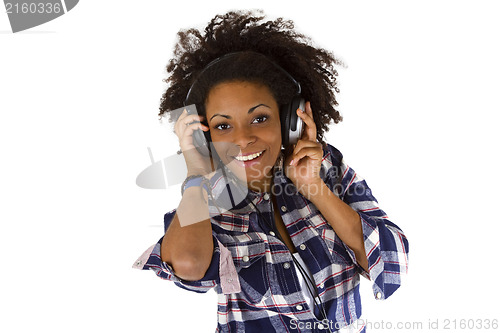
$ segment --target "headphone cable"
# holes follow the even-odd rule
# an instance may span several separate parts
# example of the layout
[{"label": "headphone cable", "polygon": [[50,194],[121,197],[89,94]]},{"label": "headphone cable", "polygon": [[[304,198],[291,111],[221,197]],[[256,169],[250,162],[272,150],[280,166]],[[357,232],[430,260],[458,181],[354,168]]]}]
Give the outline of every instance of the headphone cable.
[{"label": "headphone cable", "polygon": [[[314,306],[320,312],[323,317],[323,320],[321,320],[326,326],[328,332],[333,333],[330,328],[328,317],[323,303],[319,294],[315,282],[311,279],[315,279],[311,276],[310,276],[294,256],[292,252],[286,247],[290,253],[293,261],[303,278],[308,291],[312,297]],[[231,186],[229,185],[230,181],[234,186],[243,196],[245,201],[251,204],[261,219],[265,222],[269,229],[273,230],[275,232],[275,236],[286,246],[286,244],[281,236],[280,232],[276,229],[274,227],[251,200],[248,200],[247,196],[243,192],[240,188],[236,179],[229,179],[223,164],[221,168],[223,176],[226,181],[226,187],[228,190],[231,202],[234,206],[233,194],[231,190]],[[273,204],[272,209],[274,210]],[[229,172],[231,175],[233,174]],[[314,308],[313,312],[314,315]]]}]

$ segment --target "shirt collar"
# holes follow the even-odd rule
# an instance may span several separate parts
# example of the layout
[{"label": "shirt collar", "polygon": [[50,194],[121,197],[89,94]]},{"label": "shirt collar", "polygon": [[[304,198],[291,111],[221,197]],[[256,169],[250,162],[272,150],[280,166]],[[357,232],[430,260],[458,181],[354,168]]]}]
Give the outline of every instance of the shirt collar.
[{"label": "shirt collar", "polygon": [[[211,177],[210,182],[212,185],[212,192],[211,205],[218,207],[219,213],[223,213],[229,210],[234,214],[248,214],[251,212],[255,211],[254,204],[256,206],[265,199],[266,194],[270,197],[271,193],[254,191],[245,186],[243,186],[237,182],[236,177],[228,168],[219,168],[213,176]],[[277,185],[283,182],[283,167],[284,155],[282,150],[273,169],[274,177],[274,184]]]}]

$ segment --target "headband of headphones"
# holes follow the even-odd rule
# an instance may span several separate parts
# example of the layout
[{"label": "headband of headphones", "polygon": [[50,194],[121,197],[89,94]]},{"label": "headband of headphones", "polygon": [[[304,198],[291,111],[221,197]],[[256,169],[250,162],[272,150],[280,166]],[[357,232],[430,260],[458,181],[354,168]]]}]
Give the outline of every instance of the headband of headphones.
[{"label": "headband of headphones", "polygon": [[300,83],[295,80],[288,72],[276,63],[263,55],[259,53],[252,51],[239,51],[237,52],[232,52],[224,55],[210,62],[199,74],[190,87],[184,101],[184,106],[188,106],[188,101],[194,86],[206,71],[215,65],[221,62],[229,59],[234,58],[244,53],[252,53],[258,55],[264,56],[273,66],[281,72],[293,82],[296,87],[296,96],[299,96],[301,93],[301,87]]}]

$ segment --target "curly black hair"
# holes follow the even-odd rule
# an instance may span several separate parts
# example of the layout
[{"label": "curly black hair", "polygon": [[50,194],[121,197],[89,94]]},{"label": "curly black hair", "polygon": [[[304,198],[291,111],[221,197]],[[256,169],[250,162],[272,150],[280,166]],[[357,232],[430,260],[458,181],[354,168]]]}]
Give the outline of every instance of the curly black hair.
[{"label": "curly black hair", "polygon": [[[338,90],[336,77],[338,73],[335,67],[344,65],[332,53],[322,48],[314,47],[310,39],[295,31],[293,22],[279,18],[273,21],[264,21],[265,17],[261,11],[232,11],[222,15],[215,16],[205,28],[204,34],[196,29],[181,30],[178,34],[179,40],[174,49],[174,57],[167,66],[168,78],[164,80],[169,86],[162,96],[159,115],[164,117],[165,113],[184,107],[189,89],[195,83],[189,97],[189,103],[196,103],[199,114],[204,115],[204,103],[210,89],[218,83],[237,80],[254,82],[264,84],[269,88],[279,105],[291,100],[296,89],[292,81],[277,68],[281,67],[290,74],[302,87],[302,96],[306,101],[310,101],[317,130],[317,139],[324,144],[323,136],[332,120],[337,123],[343,119],[335,108],[338,104],[335,97]],[[234,52],[240,52],[235,61],[218,61],[214,64],[214,60]],[[178,114],[169,113],[169,121],[176,121]],[[256,53],[264,56],[255,56]]]}]

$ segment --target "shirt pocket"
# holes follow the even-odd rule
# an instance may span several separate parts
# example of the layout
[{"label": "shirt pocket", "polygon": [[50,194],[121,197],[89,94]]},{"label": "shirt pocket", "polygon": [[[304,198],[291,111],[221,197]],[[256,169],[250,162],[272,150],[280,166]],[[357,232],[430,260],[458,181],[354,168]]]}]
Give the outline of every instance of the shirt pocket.
[{"label": "shirt pocket", "polygon": [[249,228],[249,219],[248,215],[238,215],[228,212],[212,216],[211,217],[211,222],[221,229],[222,233],[235,234],[240,234],[248,232]]},{"label": "shirt pocket", "polygon": [[246,298],[254,305],[260,302],[269,291],[270,287],[269,278],[267,271],[266,252],[266,247],[264,241],[253,241],[251,242],[226,244],[225,246],[231,253],[240,282],[241,288],[241,294]]}]

